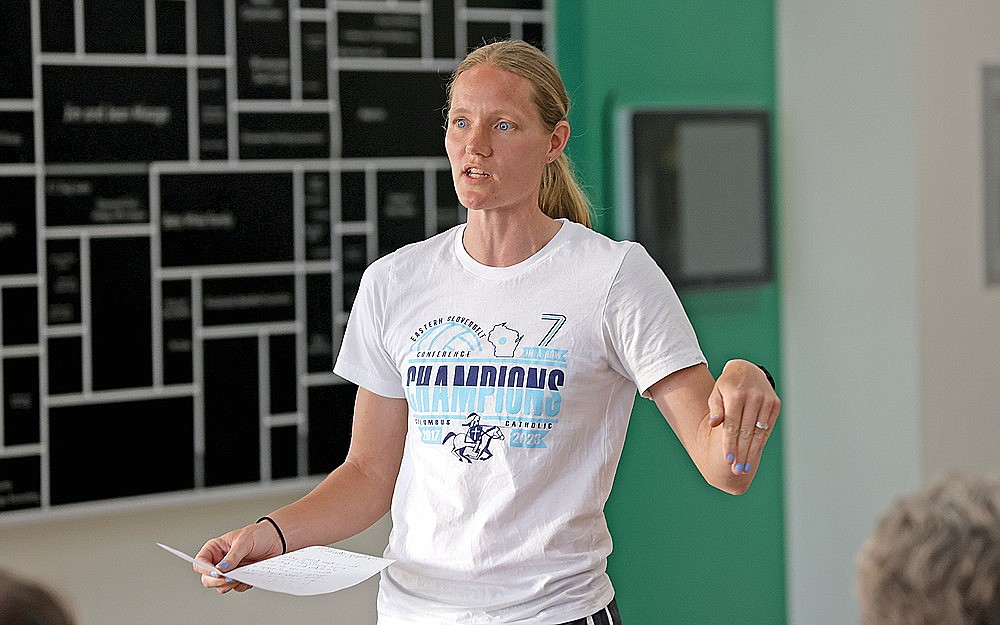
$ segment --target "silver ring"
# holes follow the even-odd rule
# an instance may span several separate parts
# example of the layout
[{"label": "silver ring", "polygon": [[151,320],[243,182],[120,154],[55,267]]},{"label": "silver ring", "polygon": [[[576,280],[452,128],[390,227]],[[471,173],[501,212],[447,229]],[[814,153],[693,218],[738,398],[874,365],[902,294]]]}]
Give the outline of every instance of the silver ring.
[{"label": "silver ring", "polygon": [[762,430],[768,430],[770,426],[766,423],[759,421],[755,422],[755,427]]}]

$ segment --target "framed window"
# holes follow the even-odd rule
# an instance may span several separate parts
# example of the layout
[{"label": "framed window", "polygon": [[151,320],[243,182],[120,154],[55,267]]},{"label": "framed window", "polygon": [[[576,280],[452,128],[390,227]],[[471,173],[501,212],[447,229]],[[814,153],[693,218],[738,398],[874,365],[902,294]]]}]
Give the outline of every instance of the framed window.
[{"label": "framed window", "polygon": [[773,280],[772,207],[770,123],[768,112],[759,110],[624,109],[619,116],[620,191],[619,234],[643,244],[676,287],[737,286],[764,283]]}]

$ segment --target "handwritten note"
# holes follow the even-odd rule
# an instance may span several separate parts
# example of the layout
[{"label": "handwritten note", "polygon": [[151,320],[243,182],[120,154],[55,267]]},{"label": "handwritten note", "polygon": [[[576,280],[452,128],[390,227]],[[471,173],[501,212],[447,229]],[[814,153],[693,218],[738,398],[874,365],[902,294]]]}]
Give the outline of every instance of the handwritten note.
[{"label": "handwritten note", "polygon": [[[333,592],[355,585],[369,578],[395,561],[323,546],[311,546],[259,562],[223,571],[206,562],[198,562],[201,567],[218,572],[221,577],[227,577],[262,589],[296,595],[312,595]],[[157,542],[160,547],[191,563],[197,562],[192,556]]]}]

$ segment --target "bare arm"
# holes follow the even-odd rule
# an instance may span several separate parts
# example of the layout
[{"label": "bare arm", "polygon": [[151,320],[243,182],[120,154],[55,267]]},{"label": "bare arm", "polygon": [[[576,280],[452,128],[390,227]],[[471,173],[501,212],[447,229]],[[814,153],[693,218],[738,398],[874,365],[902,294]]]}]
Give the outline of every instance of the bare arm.
[{"label": "bare arm", "polygon": [[[407,405],[404,399],[386,398],[360,387],[356,400],[350,449],[346,460],[305,496],[275,511],[269,515],[281,529],[289,551],[313,545],[325,545],[348,538],[368,528],[388,511],[402,458],[407,424]],[[226,570],[281,554],[281,541],[273,527],[267,522],[245,526],[211,540],[202,547],[195,559],[208,561]],[[195,569],[203,574],[203,585],[224,593],[230,590],[245,591],[249,586],[206,575],[206,571],[195,565]]]},{"label": "bare arm", "polygon": [[[728,362],[717,382],[704,364],[682,369],[660,380],[649,389],[649,393],[706,480],[715,487],[732,494],[742,494],[748,489],[756,473],[764,446],[780,412],[780,401],[761,370],[748,361],[735,360]],[[767,425],[767,430],[756,426],[758,422]]]}]

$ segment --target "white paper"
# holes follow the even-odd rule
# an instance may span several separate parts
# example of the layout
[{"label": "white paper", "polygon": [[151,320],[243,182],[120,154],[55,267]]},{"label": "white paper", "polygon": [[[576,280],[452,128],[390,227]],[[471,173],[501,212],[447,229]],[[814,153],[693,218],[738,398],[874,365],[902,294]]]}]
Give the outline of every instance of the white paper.
[{"label": "white paper", "polygon": [[[355,585],[371,577],[395,561],[323,546],[311,546],[272,558],[226,571],[222,571],[206,562],[198,561],[199,565],[219,573],[220,577],[227,577],[262,589],[296,595],[312,595],[333,592]],[[197,562],[193,557],[163,544],[157,543],[162,548],[191,563]]]}]

